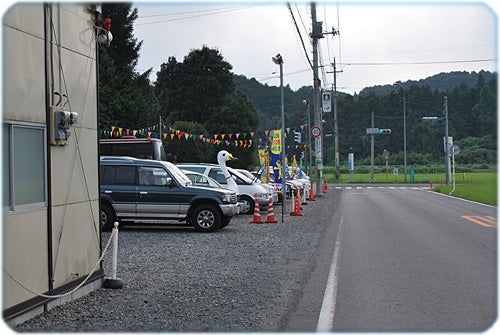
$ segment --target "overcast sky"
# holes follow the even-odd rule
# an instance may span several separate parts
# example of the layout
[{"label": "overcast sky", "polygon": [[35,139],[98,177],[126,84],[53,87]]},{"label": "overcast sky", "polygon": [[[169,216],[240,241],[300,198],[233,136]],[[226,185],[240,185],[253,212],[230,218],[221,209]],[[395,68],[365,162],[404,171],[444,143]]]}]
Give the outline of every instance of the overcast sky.
[{"label": "overcast sky", "polygon": [[[497,71],[497,50],[498,26],[496,9],[491,2],[474,3],[467,2],[408,2],[344,1],[338,4],[334,2],[318,2],[316,6],[317,21],[323,21],[323,32],[339,31],[338,35],[326,34],[319,44],[320,64],[324,66],[320,72],[322,86],[331,89],[333,84],[333,58],[337,64],[337,90],[353,94],[368,86],[391,84],[397,81],[418,80],[441,72],[460,71]],[[134,36],[143,43],[137,68],[140,73],[152,67],[155,74],[171,55],[181,62],[190,51],[205,46],[218,49],[227,62],[231,63],[234,74],[241,74],[272,86],[279,86],[279,68],[270,58],[280,52],[284,60],[284,84],[295,90],[303,86],[312,85],[313,76],[306,55],[312,60],[312,47],[309,35],[311,31],[311,8],[309,2],[290,2],[291,8],[300,32],[300,36],[285,2],[236,2],[175,3],[171,2],[134,2],[133,6],[138,8],[138,16],[134,28]],[[305,52],[302,45],[301,36],[305,46]]]}]

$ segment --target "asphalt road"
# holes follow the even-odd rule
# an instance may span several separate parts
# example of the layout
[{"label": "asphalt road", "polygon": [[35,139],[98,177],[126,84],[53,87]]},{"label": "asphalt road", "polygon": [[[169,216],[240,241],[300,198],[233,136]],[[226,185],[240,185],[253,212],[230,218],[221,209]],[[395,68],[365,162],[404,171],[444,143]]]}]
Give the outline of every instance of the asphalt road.
[{"label": "asphalt road", "polygon": [[[285,221],[281,222],[280,207],[275,210],[279,224],[250,224],[252,216],[235,217],[229,226],[213,234],[200,234],[187,227],[141,226],[124,227],[120,232],[118,276],[125,282],[122,290],[101,289],[51,310],[15,328],[18,332],[121,331],[203,332],[208,331],[290,331],[294,332],[335,331],[482,331],[496,321],[497,302],[497,245],[496,208],[447,197],[425,190],[426,186],[329,186],[327,194],[303,207],[303,216],[285,216]],[[107,254],[103,261],[105,272],[109,273],[111,255]],[[109,233],[102,237],[107,240]]]},{"label": "asphalt road", "polygon": [[336,241],[330,269],[330,288],[323,303],[318,329],[338,331],[483,331],[496,322],[497,308],[497,245],[496,208],[441,195],[418,188],[365,186],[335,189],[340,195],[336,215],[332,220],[338,221],[338,234],[329,238]]}]

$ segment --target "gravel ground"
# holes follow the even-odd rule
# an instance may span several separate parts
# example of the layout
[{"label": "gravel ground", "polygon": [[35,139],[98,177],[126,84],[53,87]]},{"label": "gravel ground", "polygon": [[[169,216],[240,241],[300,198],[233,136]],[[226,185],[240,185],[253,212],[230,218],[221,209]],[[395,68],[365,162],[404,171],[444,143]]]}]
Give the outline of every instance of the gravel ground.
[{"label": "gravel ground", "polygon": [[[44,313],[14,328],[18,332],[101,331],[161,331],[165,332],[186,331],[196,332],[201,331],[219,332],[238,331],[278,331],[285,328],[288,316],[299,300],[303,287],[315,265],[319,245],[325,228],[333,214],[333,190],[302,207],[302,216],[284,215],[285,222],[281,223],[281,207],[275,206],[275,215],[279,224],[250,224],[254,216],[238,216],[225,228],[214,233],[199,233],[188,227],[140,226],[125,227],[119,231],[118,277],[124,281],[123,290],[101,289]],[[105,274],[110,275],[110,251],[104,259]],[[104,244],[108,240],[110,233],[103,233]],[[289,210],[293,207],[287,204]]]}]

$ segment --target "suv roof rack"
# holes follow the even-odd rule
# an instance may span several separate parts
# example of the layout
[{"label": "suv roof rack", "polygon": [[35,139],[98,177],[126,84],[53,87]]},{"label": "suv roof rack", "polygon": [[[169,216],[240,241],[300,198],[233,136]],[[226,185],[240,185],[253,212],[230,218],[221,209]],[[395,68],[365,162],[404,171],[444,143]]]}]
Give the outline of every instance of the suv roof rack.
[{"label": "suv roof rack", "polygon": [[101,160],[110,161],[127,161],[131,162],[132,161],[136,161],[140,159],[138,159],[133,157],[125,156],[101,156],[100,158]]}]

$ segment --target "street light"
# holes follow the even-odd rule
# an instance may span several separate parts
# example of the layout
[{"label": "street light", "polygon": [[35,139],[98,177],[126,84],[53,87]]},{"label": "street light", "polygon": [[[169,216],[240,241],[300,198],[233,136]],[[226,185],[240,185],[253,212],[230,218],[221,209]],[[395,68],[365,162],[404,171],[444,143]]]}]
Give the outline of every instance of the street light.
[{"label": "street light", "polygon": [[286,191],[285,168],[285,129],[284,106],[284,98],[283,75],[283,60],[282,56],[278,53],[275,57],[272,57],[272,61],[280,67],[280,79],[281,101],[281,111],[282,125],[281,129],[282,137],[281,153],[282,185],[283,202],[282,205],[282,222],[283,220],[283,215],[286,211]]},{"label": "street light", "polygon": [[407,180],[407,158],[406,137],[406,104],[405,91],[402,85],[398,83],[394,83],[393,86],[397,86],[401,88],[401,90],[403,93],[403,121],[404,133],[403,135],[404,139],[404,181],[406,184]]}]

